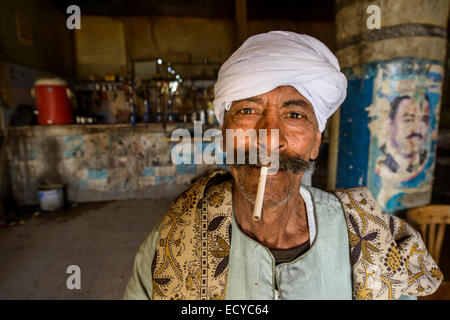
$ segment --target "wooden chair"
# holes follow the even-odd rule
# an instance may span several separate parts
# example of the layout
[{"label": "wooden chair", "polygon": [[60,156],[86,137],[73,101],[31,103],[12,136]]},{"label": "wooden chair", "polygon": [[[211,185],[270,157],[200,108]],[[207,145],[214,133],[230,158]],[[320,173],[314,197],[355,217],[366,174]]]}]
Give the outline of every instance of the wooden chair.
[{"label": "wooden chair", "polygon": [[439,263],[439,258],[447,223],[450,224],[450,205],[428,205],[422,207],[407,209],[407,215],[408,219],[413,221],[418,224],[424,241],[429,252],[437,264]]}]

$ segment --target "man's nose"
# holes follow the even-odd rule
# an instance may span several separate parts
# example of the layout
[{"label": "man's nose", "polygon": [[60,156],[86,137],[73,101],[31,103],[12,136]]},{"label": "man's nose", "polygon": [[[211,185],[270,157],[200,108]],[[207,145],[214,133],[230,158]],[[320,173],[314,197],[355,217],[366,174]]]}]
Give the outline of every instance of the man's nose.
[{"label": "man's nose", "polygon": [[272,112],[266,112],[262,116],[257,123],[256,130],[257,135],[258,139],[257,147],[259,151],[263,152],[267,152],[267,155],[271,155],[273,150],[275,152],[280,152],[286,148],[286,142],[284,138],[280,120],[278,113]]}]

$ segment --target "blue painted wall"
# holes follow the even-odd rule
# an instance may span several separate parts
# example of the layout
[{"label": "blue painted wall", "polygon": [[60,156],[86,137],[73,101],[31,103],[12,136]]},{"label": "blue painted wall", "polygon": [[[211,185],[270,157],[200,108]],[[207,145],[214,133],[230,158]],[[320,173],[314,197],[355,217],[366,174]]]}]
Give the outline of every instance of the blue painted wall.
[{"label": "blue painted wall", "polygon": [[348,188],[367,184],[367,171],[370,137],[370,133],[368,129],[368,112],[364,109],[372,103],[373,81],[373,76],[365,79],[350,78],[348,84],[348,93],[347,98],[341,107],[340,116],[339,141],[336,188]]}]

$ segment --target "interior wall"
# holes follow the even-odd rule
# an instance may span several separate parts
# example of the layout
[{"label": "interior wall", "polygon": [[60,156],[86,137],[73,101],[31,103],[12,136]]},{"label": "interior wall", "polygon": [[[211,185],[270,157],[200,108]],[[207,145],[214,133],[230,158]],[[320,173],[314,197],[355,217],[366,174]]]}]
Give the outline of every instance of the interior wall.
[{"label": "interior wall", "polygon": [[[164,129],[161,123],[148,126],[144,124],[136,125],[132,135],[130,125],[118,125],[31,126],[11,128],[9,134],[9,142],[6,148],[7,160],[10,168],[12,197],[21,206],[39,204],[38,190],[41,185],[65,184],[67,200],[71,202],[90,202],[175,196],[183,191],[191,184],[191,180],[210,170],[225,169],[225,165],[205,164],[177,164],[171,161],[173,148],[177,145],[166,138],[177,128],[176,124],[168,124]],[[210,142],[203,142],[200,151],[203,153]],[[194,145],[192,142],[188,147],[190,153],[194,152]],[[192,124],[189,129],[194,130]]]},{"label": "interior wall", "polygon": [[[177,71],[183,77],[199,76],[206,69],[207,77],[214,77],[213,72],[231,55],[235,48],[236,29],[234,20],[190,17],[150,17],[146,16],[130,17],[116,17],[82,16],[82,29],[75,32],[78,75],[79,79],[86,79],[93,75],[100,77],[109,72],[126,75],[127,70],[131,71],[131,61],[153,60],[160,58],[175,65]],[[285,20],[248,20],[248,34],[251,35],[272,30],[286,30],[309,34],[321,40],[332,49],[334,48],[334,24],[330,22],[300,22]]]},{"label": "interior wall", "polygon": [[[0,57],[7,61],[31,68],[43,71],[50,72],[63,76],[71,76],[73,72],[72,50],[71,35],[66,26],[66,16],[55,8],[46,0],[35,1],[21,0],[0,0]],[[26,43],[19,40],[17,29],[18,24],[17,20],[19,15],[29,23],[32,36],[32,43]]]},{"label": "interior wall", "polygon": [[119,19],[97,16],[86,16],[82,15],[81,22],[81,29],[75,31],[74,35],[77,67],[77,73],[80,78],[87,78],[91,75],[97,75],[102,76],[107,73],[119,74],[126,75],[127,69],[127,63],[125,41],[124,27],[123,22]]},{"label": "interior wall", "polygon": [[122,18],[127,28],[126,36],[130,51],[129,58],[135,60],[160,57],[166,57],[167,61],[183,63],[201,63],[206,58],[212,62],[223,62],[228,56],[233,48],[234,22],[229,20],[186,17],[133,17],[129,18]]}]

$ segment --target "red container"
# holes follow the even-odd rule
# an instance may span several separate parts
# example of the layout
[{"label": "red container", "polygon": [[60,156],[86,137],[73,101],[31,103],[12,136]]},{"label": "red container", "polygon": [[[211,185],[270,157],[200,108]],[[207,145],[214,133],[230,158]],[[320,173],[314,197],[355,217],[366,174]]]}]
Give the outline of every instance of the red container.
[{"label": "red container", "polygon": [[72,124],[72,116],[69,98],[70,96],[70,91],[67,87],[67,84],[64,80],[55,78],[41,78],[36,81],[32,90],[32,94],[36,100],[36,105],[39,113],[38,116],[38,124],[43,125],[68,124]]}]

